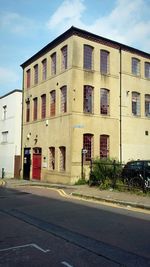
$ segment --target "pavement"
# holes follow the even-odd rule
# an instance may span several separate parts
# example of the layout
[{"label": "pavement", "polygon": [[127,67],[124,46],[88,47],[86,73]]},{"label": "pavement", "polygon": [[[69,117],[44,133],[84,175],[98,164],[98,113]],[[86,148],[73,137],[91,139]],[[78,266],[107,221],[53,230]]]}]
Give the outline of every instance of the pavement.
[{"label": "pavement", "polygon": [[144,195],[138,195],[134,193],[128,192],[130,191],[122,192],[111,189],[107,190],[101,190],[97,187],[89,187],[87,184],[83,185],[71,185],[57,184],[53,184],[45,182],[32,180],[14,179],[15,178],[8,179],[4,178],[6,179],[0,179],[0,187],[13,188],[15,188],[19,186],[37,186],[53,188],[62,189],[64,190],[66,194],[71,195],[85,199],[116,204],[123,206],[138,208],[143,209],[150,210],[150,194]]}]

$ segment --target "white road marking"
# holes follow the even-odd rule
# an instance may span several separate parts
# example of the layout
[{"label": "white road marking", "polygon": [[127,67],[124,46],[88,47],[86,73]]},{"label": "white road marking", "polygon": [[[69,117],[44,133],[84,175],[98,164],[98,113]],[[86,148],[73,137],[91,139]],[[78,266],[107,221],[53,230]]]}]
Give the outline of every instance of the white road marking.
[{"label": "white road marking", "polygon": [[60,263],[68,267],[74,267],[65,261],[64,261]]},{"label": "white road marking", "polygon": [[49,249],[45,250],[40,247],[37,245],[33,243],[29,244],[23,245],[11,247],[3,249],[0,249],[0,252],[9,251],[10,250],[14,250],[27,247],[33,247],[37,249],[38,250],[43,251],[41,252],[46,253],[50,251]]}]

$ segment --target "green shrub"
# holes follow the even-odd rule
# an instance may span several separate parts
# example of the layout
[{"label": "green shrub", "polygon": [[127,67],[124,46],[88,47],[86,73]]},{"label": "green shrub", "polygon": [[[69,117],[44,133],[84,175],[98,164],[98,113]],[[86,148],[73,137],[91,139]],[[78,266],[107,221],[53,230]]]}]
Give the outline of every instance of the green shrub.
[{"label": "green shrub", "polygon": [[101,159],[97,158],[92,162],[92,172],[91,170],[89,181],[93,179],[95,182],[96,185],[96,182],[102,184],[102,185],[106,184],[107,179],[113,188],[115,187],[117,178],[121,175],[122,167],[119,161],[109,158],[105,159]]}]

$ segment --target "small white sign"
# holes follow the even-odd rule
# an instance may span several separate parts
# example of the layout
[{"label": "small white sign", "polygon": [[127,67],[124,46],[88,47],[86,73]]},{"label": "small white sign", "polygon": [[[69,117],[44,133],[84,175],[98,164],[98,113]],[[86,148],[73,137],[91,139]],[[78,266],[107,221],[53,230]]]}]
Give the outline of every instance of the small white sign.
[{"label": "small white sign", "polygon": [[85,154],[89,151],[86,149],[82,149],[82,153]]}]

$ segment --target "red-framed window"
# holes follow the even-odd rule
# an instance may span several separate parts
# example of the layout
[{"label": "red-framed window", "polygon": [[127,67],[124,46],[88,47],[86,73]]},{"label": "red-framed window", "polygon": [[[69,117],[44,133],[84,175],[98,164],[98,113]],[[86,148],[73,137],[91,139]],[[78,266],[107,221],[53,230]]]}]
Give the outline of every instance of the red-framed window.
[{"label": "red-framed window", "polygon": [[88,85],[85,85],[84,88],[84,96],[83,107],[83,111],[86,113],[92,113],[93,111],[93,90],[94,90],[92,86]]},{"label": "red-framed window", "polygon": [[34,83],[35,85],[38,84],[38,65],[37,63],[34,67]]},{"label": "red-framed window", "polygon": [[41,117],[42,119],[46,118],[46,94],[43,94],[41,97]]},{"label": "red-framed window", "polygon": [[84,61],[83,63],[84,69],[91,70],[92,70],[93,66],[93,47],[88,45],[84,45]]},{"label": "red-framed window", "polygon": [[108,115],[109,113],[109,90],[104,88],[101,88],[100,91],[100,113],[103,115]]},{"label": "red-framed window", "polygon": [[105,50],[100,50],[100,72],[103,74],[108,74],[109,72],[109,52]]},{"label": "red-framed window", "polygon": [[30,120],[30,101],[27,101],[26,104],[26,122],[29,122]]},{"label": "red-framed window", "polygon": [[37,109],[38,105],[38,98],[37,97],[33,99],[33,119],[34,121],[37,120],[37,113],[38,107]]},{"label": "red-framed window", "polygon": [[67,86],[64,86],[60,88],[61,92],[61,113],[63,113],[67,112]]},{"label": "red-framed window", "polygon": [[44,59],[42,62],[42,79],[45,80],[46,80],[47,76],[47,59]]},{"label": "red-framed window", "polygon": [[27,77],[26,75],[27,79],[26,82],[27,80],[27,88],[30,88],[31,82],[31,70],[29,68],[26,73]]},{"label": "red-framed window", "polygon": [[132,58],[132,74],[136,76],[139,76],[140,74],[140,60],[136,58]]},{"label": "red-framed window", "polygon": [[62,70],[68,69],[67,68],[67,62],[68,52],[68,48],[69,47],[65,46],[61,49],[62,57]]},{"label": "red-framed window", "polygon": [[49,150],[49,169],[51,170],[55,170],[55,147],[50,147]]},{"label": "red-framed window", "polygon": [[150,79],[150,63],[149,62],[145,62],[145,78],[146,78]]},{"label": "red-framed window", "polygon": [[59,146],[60,154],[60,164],[59,162],[60,171],[65,171],[66,169],[66,147],[62,146],[60,148]]},{"label": "red-framed window", "polygon": [[132,92],[132,115],[137,116],[141,115],[140,114],[140,93],[136,92]]},{"label": "red-framed window", "polygon": [[108,158],[109,156],[109,136],[107,135],[100,135],[100,158]]},{"label": "red-framed window", "polygon": [[56,91],[54,90],[50,92],[50,116],[55,116],[56,110]]},{"label": "red-framed window", "polygon": [[56,73],[56,52],[54,52],[51,56],[51,75],[55,75]]},{"label": "red-framed window", "polygon": [[85,161],[90,161],[92,159],[93,155],[93,147],[94,149],[93,144],[94,137],[93,134],[91,134],[87,133],[89,134],[84,134],[83,137],[83,149],[86,149],[87,151],[87,153],[85,155]]}]

